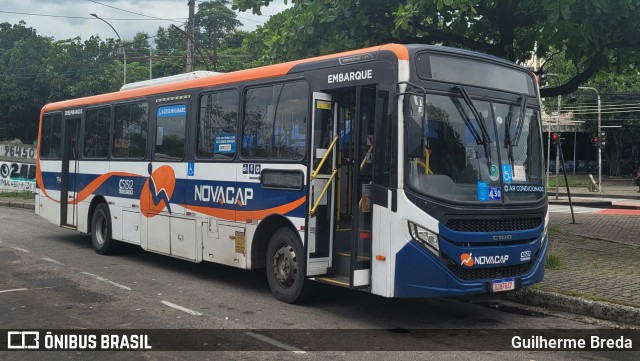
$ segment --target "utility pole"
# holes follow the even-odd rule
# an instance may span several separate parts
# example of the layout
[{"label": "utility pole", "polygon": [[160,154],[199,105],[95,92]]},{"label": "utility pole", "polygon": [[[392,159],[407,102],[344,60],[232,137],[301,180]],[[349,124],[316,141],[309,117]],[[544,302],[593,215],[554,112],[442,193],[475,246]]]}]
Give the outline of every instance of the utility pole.
[{"label": "utility pole", "polygon": [[[579,89],[587,90],[591,90],[595,92],[597,97],[597,110],[598,114],[597,121],[597,136],[600,137],[601,135],[601,100],[600,95],[597,89],[592,87],[586,87],[578,86]],[[601,157],[602,149],[599,144],[597,147],[598,149],[597,166],[598,164],[598,192],[602,192],[602,188],[601,184],[602,180],[602,164]]]},{"label": "utility pole", "polygon": [[[547,159],[547,189],[549,186],[549,176],[550,172],[549,165],[550,161],[551,139],[551,124],[549,124],[548,129],[548,136]],[[559,132],[560,121],[561,99],[561,95],[558,95],[557,100],[557,113],[556,128],[556,132]],[[556,148],[556,168],[555,172],[556,178],[556,199],[560,198],[559,197],[558,183],[559,161],[559,155]],[[547,76],[553,76],[557,78],[559,84],[561,80],[559,74],[548,73]]]},{"label": "utility pole", "polygon": [[218,61],[217,55],[218,41],[217,20],[214,18],[212,21],[212,41],[213,53],[212,57],[213,69],[215,71],[217,71],[217,59]]},{"label": "utility pole", "polygon": [[[559,193],[558,178],[560,162],[560,147],[561,149],[560,136],[556,141],[556,155],[555,172],[556,190],[556,194],[555,198],[559,200]],[[556,131],[559,135],[560,129],[560,121],[561,99],[561,95],[558,95],[557,100],[557,109],[558,114],[557,116]],[[565,165],[563,163],[563,170]]]},{"label": "utility pole", "polygon": [[188,2],[189,10],[189,14],[188,27],[187,31],[189,35],[187,38],[188,39],[187,46],[187,63],[186,72],[192,72],[194,69],[194,62],[193,53],[194,45],[192,39],[194,38],[195,28],[195,0],[189,0]]}]

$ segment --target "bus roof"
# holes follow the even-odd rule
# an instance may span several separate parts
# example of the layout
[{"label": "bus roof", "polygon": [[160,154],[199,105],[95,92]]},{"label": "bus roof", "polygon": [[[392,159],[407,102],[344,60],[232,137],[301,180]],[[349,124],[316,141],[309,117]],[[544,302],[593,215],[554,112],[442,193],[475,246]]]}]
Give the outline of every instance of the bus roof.
[{"label": "bus roof", "polygon": [[78,107],[96,104],[120,101],[138,98],[150,95],[178,91],[186,89],[221,85],[257,79],[264,79],[287,75],[294,66],[300,64],[371,52],[382,51],[391,51],[401,60],[408,60],[409,54],[407,46],[399,44],[387,44],[384,45],[338,53],[272,65],[220,74],[215,76],[187,80],[173,83],[127,90],[56,102],[47,104],[43,107],[42,112],[54,111],[66,108]]},{"label": "bus roof", "polygon": [[139,88],[159,85],[164,84],[173,83],[193,79],[217,75],[222,74],[221,72],[205,71],[195,71],[163,77],[146,80],[124,84],[120,89],[120,91]]}]

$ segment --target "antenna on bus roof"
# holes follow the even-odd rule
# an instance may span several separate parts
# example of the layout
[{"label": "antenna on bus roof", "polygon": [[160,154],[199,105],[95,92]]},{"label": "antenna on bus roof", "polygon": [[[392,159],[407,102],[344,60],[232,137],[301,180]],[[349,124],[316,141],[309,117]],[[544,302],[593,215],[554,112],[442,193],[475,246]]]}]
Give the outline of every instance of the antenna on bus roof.
[{"label": "antenna on bus roof", "polygon": [[207,71],[194,71],[191,72],[153,79],[130,83],[124,85],[120,88],[120,92],[121,91],[165,84],[178,82],[193,79],[201,78],[218,75],[223,73],[219,72]]}]

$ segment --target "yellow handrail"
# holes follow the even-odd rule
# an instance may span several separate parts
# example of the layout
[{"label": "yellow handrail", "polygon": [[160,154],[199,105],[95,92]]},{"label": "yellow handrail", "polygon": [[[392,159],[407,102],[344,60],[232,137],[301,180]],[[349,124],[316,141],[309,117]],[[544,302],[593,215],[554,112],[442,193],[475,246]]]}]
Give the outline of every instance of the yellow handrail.
[{"label": "yellow handrail", "polygon": [[331,175],[320,194],[311,210],[309,212],[309,216],[312,216],[315,212],[320,203],[321,200],[331,184],[337,172],[337,169],[334,169]]},{"label": "yellow handrail", "polygon": [[338,138],[337,134],[333,140],[319,164],[317,168],[313,173],[310,178],[310,180],[312,180],[316,178],[316,177],[320,171],[324,163],[328,157],[331,153],[337,142]]},{"label": "yellow handrail", "polygon": [[373,145],[371,145],[364,157],[361,163],[360,164],[360,168],[359,166],[360,171],[362,171],[366,163],[368,155],[373,151]]}]

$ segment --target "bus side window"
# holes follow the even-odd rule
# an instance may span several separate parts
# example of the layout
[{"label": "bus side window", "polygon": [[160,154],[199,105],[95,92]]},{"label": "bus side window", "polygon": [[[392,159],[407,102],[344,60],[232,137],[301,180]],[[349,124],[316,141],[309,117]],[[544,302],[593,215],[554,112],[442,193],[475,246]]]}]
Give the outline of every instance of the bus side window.
[{"label": "bus side window", "polygon": [[157,135],[155,149],[155,155],[156,159],[171,160],[182,160],[184,153],[185,131],[187,115],[186,104],[175,104],[177,105],[162,106],[157,109],[157,126],[156,133]]},{"label": "bus side window", "polygon": [[200,110],[198,126],[197,145],[197,157],[203,159],[233,159],[236,152],[236,137],[238,106],[238,92],[234,90],[216,93],[206,94],[200,98]]},{"label": "bus side window", "polygon": [[306,147],[308,102],[309,92],[307,82],[295,82],[250,89],[245,92],[242,144],[242,157],[254,158],[291,159],[299,160],[304,158]]},{"label": "bus side window", "polygon": [[51,115],[45,115],[42,124],[40,150],[40,156],[45,159],[58,159],[61,153],[61,138],[62,114],[55,114]]},{"label": "bus side window", "polygon": [[299,160],[303,158],[306,150],[308,99],[309,88],[306,82],[285,83],[279,98],[274,129],[274,141],[272,158],[291,159]]},{"label": "bus side window", "polygon": [[105,107],[103,108],[87,110],[85,120],[84,145],[84,150],[83,154],[85,158],[107,158],[109,153],[109,138],[111,118],[111,107]]},{"label": "bus side window", "polygon": [[148,104],[145,102],[121,105],[115,107],[114,134],[114,142],[112,148],[112,156],[116,158],[144,158],[146,152],[147,136],[148,114]]},{"label": "bus side window", "polygon": [[274,107],[281,89],[283,85],[270,86],[250,89],[246,91],[244,101],[244,108],[245,108],[243,125],[242,154],[243,157],[257,158],[270,158],[272,141],[271,140],[274,130]]}]

